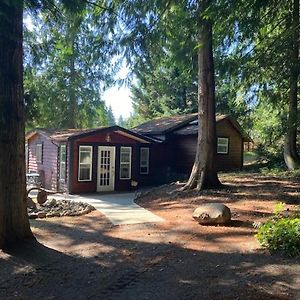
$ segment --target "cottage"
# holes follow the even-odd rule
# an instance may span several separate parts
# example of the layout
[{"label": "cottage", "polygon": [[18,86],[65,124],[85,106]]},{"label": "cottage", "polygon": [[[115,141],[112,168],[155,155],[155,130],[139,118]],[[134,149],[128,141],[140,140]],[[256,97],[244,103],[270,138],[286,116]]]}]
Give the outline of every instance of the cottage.
[{"label": "cottage", "polygon": [[[129,190],[139,186],[162,183],[170,179],[170,175],[182,174],[189,175],[194,161],[196,150],[198,122],[197,114],[190,114],[181,116],[165,117],[152,120],[129,130],[116,126],[104,127],[93,129],[69,129],[63,130],[37,129],[27,133],[26,138],[27,145],[26,149],[27,173],[38,173],[43,187],[49,189],[74,193],[104,192]],[[217,166],[219,170],[226,170],[241,169],[243,165],[243,142],[248,139],[243,133],[237,122],[229,116],[217,115]]]},{"label": "cottage", "polygon": [[130,189],[138,184],[144,184],[151,181],[151,177],[152,171],[149,163],[152,159],[153,153],[152,148],[156,146],[159,142],[153,139],[125,129],[118,126],[113,126],[94,129],[73,129],[61,130],[39,129],[30,132],[26,135],[27,147],[27,172],[39,173],[43,187],[49,189],[76,193],[101,192],[125,190]]},{"label": "cottage", "polygon": [[[193,114],[158,118],[144,123],[132,129],[135,132],[148,137],[162,140],[165,148],[165,161],[170,172],[182,174],[190,174],[195,159],[198,130],[198,114]],[[245,141],[249,141],[249,137],[247,137],[235,119],[227,115],[216,115],[216,122],[217,146],[217,169],[224,171],[242,169],[243,165],[243,146]]]}]

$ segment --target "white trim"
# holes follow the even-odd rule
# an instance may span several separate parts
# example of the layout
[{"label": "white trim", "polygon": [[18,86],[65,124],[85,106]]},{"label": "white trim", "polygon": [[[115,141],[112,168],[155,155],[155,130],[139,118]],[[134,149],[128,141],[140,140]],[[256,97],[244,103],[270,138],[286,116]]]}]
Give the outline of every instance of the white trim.
[{"label": "white trim", "polygon": [[[146,175],[144,174],[149,174],[149,158],[150,148],[148,147],[141,147],[140,150],[140,174]],[[144,165],[142,165],[142,150],[147,150],[146,155],[147,157],[145,161],[143,161],[147,163]],[[142,172],[141,169],[143,168],[147,168],[147,171],[146,172]]]},{"label": "white trim", "polygon": [[[120,147],[120,164],[119,179],[122,180],[130,180],[131,178],[132,159],[132,147]],[[129,162],[122,162],[121,160],[122,154],[121,156],[123,148],[125,151],[125,149],[129,149],[130,150],[129,153]],[[129,177],[121,177],[121,172],[122,164],[125,165],[129,165]]]},{"label": "white trim", "polygon": [[[115,146],[98,146],[98,154],[97,173],[97,192],[110,191],[114,191],[115,187],[115,155],[116,151],[115,150]],[[100,173],[101,159],[101,151],[110,151],[111,155],[110,156],[110,170],[109,185],[100,185],[100,177],[101,171]]]},{"label": "white trim", "polygon": [[[66,144],[63,144],[59,146],[59,152],[60,150],[59,157],[59,179],[65,181],[66,179],[66,167],[67,153]],[[62,161],[62,150],[63,146],[65,149],[65,159],[66,160]],[[64,164],[65,168],[65,169],[63,173],[62,170],[62,164]],[[63,174],[64,173],[64,175],[62,179],[62,174]]]},{"label": "white trim", "polygon": [[[92,169],[93,153],[93,146],[89,146],[81,145],[80,147],[79,145],[78,156],[78,182],[85,182],[92,181]],[[88,148],[91,150],[89,151],[81,151],[84,152],[90,152],[90,164],[89,162],[90,168],[89,179],[83,179],[85,180],[80,179],[80,156],[81,148]]]},{"label": "white trim", "polygon": [[[229,150],[229,146],[228,148],[229,142],[229,138],[222,137],[218,137],[217,140],[217,154],[228,154]],[[225,147],[226,149],[227,150],[221,151],[219,150],[219,146],[221,147]]]},{"label": "white trim", "polygon": [[[43,161],[43,144],[41,143],[37,143],[36,146],[36,162],[38,163],[42,163]],[[40,159],[38,159],[38,149],[40,149]]]}]

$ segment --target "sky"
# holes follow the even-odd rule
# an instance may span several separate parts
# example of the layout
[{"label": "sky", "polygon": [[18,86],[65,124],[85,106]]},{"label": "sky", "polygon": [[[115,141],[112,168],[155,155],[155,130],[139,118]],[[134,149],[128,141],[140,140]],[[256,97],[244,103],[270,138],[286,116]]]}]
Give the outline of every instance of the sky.
[{"label": "sky", "polygon": [[104,93],[102,98],[104,99],[107,106],[107,107],[111,106],[114,116],[117,121],[119,117],[121,114],[124,119],[128,118],[133,111],[132,103],[130,97],[130,91],[128,87],[124,87],[118,88],[120,87],[116,86],[109,89]]},{"label": "sky", "polygon": [[[115,86],[106,90],[102,96],[108,108],[110,106],[112,109],[116,121],[122,115],[123,119],[128,118],[133,111],[132,102],[130,98],[130,91],[128,87],[123,87]],[[117,77],[121,78],[125,78],[129,72],[128,68],[124,64],[121,68]],[[34,26],[32,20],[30,16],[26,15],[24,19],[26,26],[29,30],[32,30]]]}]

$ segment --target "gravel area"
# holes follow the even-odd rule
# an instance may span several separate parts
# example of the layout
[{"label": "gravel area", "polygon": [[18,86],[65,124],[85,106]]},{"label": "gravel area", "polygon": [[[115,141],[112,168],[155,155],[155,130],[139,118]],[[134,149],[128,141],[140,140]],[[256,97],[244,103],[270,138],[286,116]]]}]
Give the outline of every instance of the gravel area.
[{"label": "gravel area", "polygon": [[27,208],[29,218],[32,219],[41,218],[39,219],[46,218],[56,217],[71,216],[78,216],[85,215],[96,209],[92,205],[82,202],[78,202],[67,200],[58,200],[54,199],[48,199],[45,203],[40,205],[36,203],[36,207]]}]

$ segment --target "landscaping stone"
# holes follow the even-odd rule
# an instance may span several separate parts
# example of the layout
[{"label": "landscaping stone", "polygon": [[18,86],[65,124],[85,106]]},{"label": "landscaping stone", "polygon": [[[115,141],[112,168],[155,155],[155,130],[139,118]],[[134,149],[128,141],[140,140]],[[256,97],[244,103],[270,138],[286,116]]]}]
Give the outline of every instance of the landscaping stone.
[{"label": "landscaping stone", "polygon": [[33,206],[27,208],[28,212],[29,219],[44,218],[58,217],[67,216],[80,216],[89,213],[96,209],[88,203],[80,202],[76,202],[68,200],[58,200],[54,199],[48,199],[44,204]]},{"label": "landscaping stone", "polygon": [[231,219],[231,212],[229,208],[225,205],[220,203],[211,203],[207,204],[203,204],[196,208],[194,212],[193,213],[193,218],[201,224],[223,224],[229,222]]},{"label": "landscaping stone", "polygon": [[28,214],[29,219],[34,219],[38,218],[38,214],[34,212]]},{"label": "landscaping stone", "polygon": [[38,218],[45,218],[46,217],[46,213],[44,212],[38,212],[37,214]]}]

